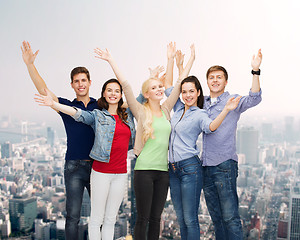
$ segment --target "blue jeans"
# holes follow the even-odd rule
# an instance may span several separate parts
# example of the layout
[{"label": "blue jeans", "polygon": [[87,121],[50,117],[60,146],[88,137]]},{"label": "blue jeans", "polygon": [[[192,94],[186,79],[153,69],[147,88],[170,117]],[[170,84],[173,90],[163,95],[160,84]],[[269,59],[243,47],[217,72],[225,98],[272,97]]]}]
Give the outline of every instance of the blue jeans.
[{"label": "blue jeans", "polygon": [[65,230],[66,240],[78,240],[78,224],[80,220],[81,207],[84,189],[86,187],[90,195],[90,176],[92,164],[92,161],[80,160],[65,160],[64,174],[66,193],[66,210],[67,214],[66,219]]},{"label": "blue jeans", "polygon": [[236,182],[238,175],[238,163],[235,161],[230,159],[216,166],[209,166],[203,167],[204,177],[204,184],[203,188],[205,196],[207,206],[215,228],[216,240],[243,240],[243,235],[242,228],[239,214],[238,210],[239,204],[238,200]]},{"label": "blue jeans", "polygon": [[203,183],[203,173],[202,164],[198,156],[194,156],[194,157],[177,162],[173,163],[169,163],[169,168],[170,186],[171,198],[176,212],[177,218],[180,226],[181,240],[200,240],[200,230],[198,218],[198,211],[200,198],[200,194],[202,189]]}]

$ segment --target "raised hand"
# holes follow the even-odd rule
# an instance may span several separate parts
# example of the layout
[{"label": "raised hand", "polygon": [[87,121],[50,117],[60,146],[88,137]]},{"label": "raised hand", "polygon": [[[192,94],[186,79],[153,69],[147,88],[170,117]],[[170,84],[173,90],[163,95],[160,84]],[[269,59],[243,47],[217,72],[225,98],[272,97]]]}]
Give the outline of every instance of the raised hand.
[{"label": "raised hand", "polygon": [[166,86],[166,73],[165,73],[160,77],[159,78],[159,79],[163,84],[165,88],[169,88]]},{"label": "raised hand", "polygon": [[37,55],[39,51],[38,49],[35,53],[33,53],[30,45],[29,42],[23,41],[21,48],[23,60],[26,65],[33,64]]},{"label": "raised hand", "polygon": [[167,58],[170,59],[175,57],[176,51],[176,42],[172,43],[174,42],[170,42],[167,46]]},{"label": "raised hand", "polygon": [[153,69],[149,68],[148,68],[150,72],[150,78],[158,78],[160,73],[164,71],[164,67],[159,65]]},{"label": "raised hand", "polygon": [[192,43],[190,47],[191,51],[191,57],[194,57],[195,59],[195,45],[193,44]]},{"label": "raised hand", "polygon": [[235,97],[230,98],[227,102],[225,106],[225,108],[229,111],[231,111],[237,108],[238,105],[241,98],[241,96],[239,96],[235,98]]},{"label": "raised hand", "polygon": [[185,54],[182,54],[181,50],[177,50],[175,55],[176,63],[176,64],[178,68],[182,66],[183,66],[184,58]]},{"label": "raised hand", "polygon": [[35,102],[36,102],[41,106],[47,106],[52,107],[54,105],[54,101],[49,91],[45,89],[45,93],[46,95],[35,94],[36,97],[34,98]]},{"label": "raised hand", "polygon": [[112,60],[112,57],[109,51],[108,50],[108,49],[103,50],[99,48],[95,48],[94,51],[95,54],[96,52],[96,56],[95,57],[109,62],[110,61]]},{"label": "raised hand", "polygon": [[255,55],[253,55],[251,63],[251,65],[254,71],[258,71],[261,64],[262,58],[262,56],[261,49],[259,49],[258,53],[255,57]]}]

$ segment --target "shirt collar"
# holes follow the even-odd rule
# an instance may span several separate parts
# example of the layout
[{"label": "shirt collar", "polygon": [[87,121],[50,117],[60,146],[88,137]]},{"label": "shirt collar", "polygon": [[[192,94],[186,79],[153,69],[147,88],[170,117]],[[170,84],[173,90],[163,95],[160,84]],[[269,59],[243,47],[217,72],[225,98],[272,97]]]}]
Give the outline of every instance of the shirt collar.
[{"label": "shirt collar", "polygon": [[[95,99],[96,98],[90,97],[90,100],[88,104],[91,103],[98,101]],[[73,103],[79,103],[83,101],[78,101],[75,97],[72,102]]]},{"label": "shirt collar", "polygon": [[[198,109],[200,107],[196,106],[192,106],[187,110],[193,111]],[[180,110],[184,109],[185,107],[184,103],[180,108]]]},{"label": "shirt collar", "polygon": [[[225,99],[229,96],[229,92],[227,91],[225,92],[219,96],[217,98],[217,102],[221,101]],[[210,102],[211,98],[210,96],[206,96],[205,99],[205,101]]]}]

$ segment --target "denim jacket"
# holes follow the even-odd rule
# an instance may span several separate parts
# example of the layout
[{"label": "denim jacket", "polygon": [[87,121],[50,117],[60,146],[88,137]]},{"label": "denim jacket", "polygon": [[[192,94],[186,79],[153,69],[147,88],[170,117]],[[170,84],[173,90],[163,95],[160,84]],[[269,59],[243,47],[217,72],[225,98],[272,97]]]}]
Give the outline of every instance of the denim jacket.
[{"label": "denim jacket", "polygon": [[[112,143],[114,135],[115,127],[116,122],[113,116],[105,109],[100,110],[95,108],[93,111],[87,111],[80,109],[76,108],[77,112],[73,117],[76,121],[84,123],[90,125],[93,129],[95,133],[95,138],[93,146],[91,151],[89,155],[92,159],[103,162],[109,162]],[[131,137],[129,143],[129,149],[132,149],[134,145],[135,133],[135,127],[133,117],[131,112],[128,107],[126,111],[128,113],[128,117],[125,123],[130,129],[131,133]]]}]

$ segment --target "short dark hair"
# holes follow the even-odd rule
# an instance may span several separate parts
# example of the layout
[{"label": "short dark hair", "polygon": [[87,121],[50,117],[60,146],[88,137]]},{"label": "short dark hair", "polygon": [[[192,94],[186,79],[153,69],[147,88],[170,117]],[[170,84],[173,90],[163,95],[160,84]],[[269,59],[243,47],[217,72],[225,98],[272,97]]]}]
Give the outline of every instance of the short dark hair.
[{"label": "short dark hair", "polygon": [[70,76],[71,78],[71,82],[73,82],[73,77],[78,74],[81,73],[85,73],[87,77],[87,78],[90,82],[90,75],[88,70],[87,69],[87,68],[79,66],[80,67],[75,67],[71,72]]},{"label": "short dark hair", "polygon": [[206,77],[207,80],[208,78],[208,77],[211,72],[218,71],[222,71],[224,74],[226,82],[228,79],[228,74],[225,68],[221,66],[217,65],[215,65],[211,67],[207,70]]},{"label": "short dark hair", "polygon": [[186,78],[181,82],[180,91],[182,91],[182,86],[184,83],[188,83],[189,82],[194,83],[195,87],[197,91],[197,93],[200,89],[200,94],[197,99],[197,106],[201,109],[203,109],[204,101],[204,97],[201,84],[200,83],[197,77],[193,76],[189,76]]}]

